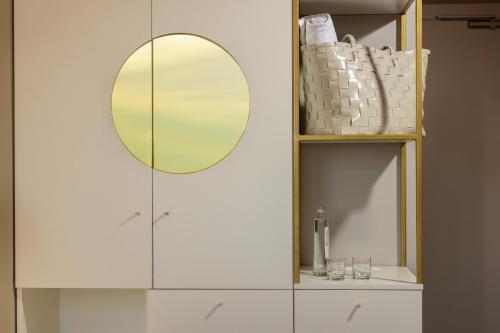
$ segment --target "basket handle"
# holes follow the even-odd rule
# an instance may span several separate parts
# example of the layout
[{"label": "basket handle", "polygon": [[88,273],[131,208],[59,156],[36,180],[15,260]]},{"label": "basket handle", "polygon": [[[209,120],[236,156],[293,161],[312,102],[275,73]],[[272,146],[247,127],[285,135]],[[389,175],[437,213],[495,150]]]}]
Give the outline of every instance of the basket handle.
[{"label": "basket handle", "polygon": [[346,41],[351,44],[356,44],[356,40],[354,36],[350,34],[346,34],[341,40],[341,42],[346,42]]},{"label": "basket handle", "polygon": [[391,55],[396,51],[393,50],[395,49],[390,46],[384,46],[383,48],[382,46],[382,50],[389,50]]}]

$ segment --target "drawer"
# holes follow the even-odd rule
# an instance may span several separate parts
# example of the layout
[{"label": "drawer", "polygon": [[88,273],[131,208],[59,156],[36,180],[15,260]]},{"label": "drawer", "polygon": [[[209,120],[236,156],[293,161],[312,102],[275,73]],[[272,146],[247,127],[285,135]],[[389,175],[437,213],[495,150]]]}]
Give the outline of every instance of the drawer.
[{"label": "drawer", "polygon": [[367,333],[422,333],[422,310],[421,291],[371,290],[297,290],[295,294],[295,333]]},{"label": "drawer", "polygon": [[293,295],[291,290],[153,290],[148,292],[148,333],[223,333],[227,332],[250,333],[293,333]]}]

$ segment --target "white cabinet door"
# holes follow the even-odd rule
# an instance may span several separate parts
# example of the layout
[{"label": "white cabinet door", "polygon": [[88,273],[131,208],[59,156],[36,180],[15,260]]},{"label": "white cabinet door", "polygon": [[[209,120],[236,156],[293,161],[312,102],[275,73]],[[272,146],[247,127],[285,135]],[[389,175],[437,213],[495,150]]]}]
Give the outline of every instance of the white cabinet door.
[{"label": "white cabinet door", "polygon": [[[189,0],[153,0],[153,37],[178,32],[197,34],[213,40],[231,53],[245,74],[250,91],[250,115],[247,129],[240,142],[229,156],[211,168],[191,174],[170,174],[159,171],[154,171],[154,288],[198,288],[202,289],[223,288],[283,289],[292,287],[292,98],[291,93],[292,5],[290,0],[217,0],[211,1]],[[164,216],[166,210],[171,214]]]},{"label": "white cabinet door", "polygon": [[301,290],[295,292],[295,333],[329,333],[333,332],[342,333],[362,333],[366,332],[377,333],[422,333],[421,291],[353,290]]},{"label": "white cabinet door", "polygon": [[15,108],[16,283],[18,287],[62,288],[147,288],[152,286],[152,228],[151,223],[152,171],[133,158],[122,144],[114,128],[111,113],[111,98],[114,80],[122,64],[135,49],[150,39],[150,3],[140,0],[108,0],[96,2],[81,0],[15,0]]},{"label": "white cabinet door", "polygon": [[166,332],[179,333],[220,333],[227,332],[250,333],[293,333],[293,299],[291,290],[275,290],[271,291],[253,290],[240,291],[232,290],[162,290],[148,292],[148,333],[162,333]]}]

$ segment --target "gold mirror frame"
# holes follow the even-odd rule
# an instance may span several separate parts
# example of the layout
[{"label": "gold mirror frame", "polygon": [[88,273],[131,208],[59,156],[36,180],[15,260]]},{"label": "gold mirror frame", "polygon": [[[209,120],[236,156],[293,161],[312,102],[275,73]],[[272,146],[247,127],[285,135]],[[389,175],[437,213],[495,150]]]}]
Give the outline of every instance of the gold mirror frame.
[{"label": "gold mirror frame", "polygon": [[112,113],[114,125],[123,143],[134,157],[146,165],[160,171],[179,174],[198,172],[214,166],[227,157],[239,143],[247,127],[249,116],[249,90],[244,74],[235,59],[222,47],[206,38],[190,34],[170,34],[158,37],[143,45],[130,55],[118,73],[113,89],[112,100]]}]

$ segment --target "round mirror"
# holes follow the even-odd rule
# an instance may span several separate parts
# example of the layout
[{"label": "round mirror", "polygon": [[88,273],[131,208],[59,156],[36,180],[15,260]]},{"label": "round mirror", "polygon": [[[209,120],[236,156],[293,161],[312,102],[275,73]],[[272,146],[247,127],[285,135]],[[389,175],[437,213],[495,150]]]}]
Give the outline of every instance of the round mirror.
[{"label": "round mirror", "polygon": [[112,99],[112,112],[114,124],[123,143],[136,158],[155,169],[172,173],[190,173],[207,169],[224,159],[236,147],[244,132],[249,118],[249,94],[247,82],[239,66],[231,55],[220,46],[204,38],[187,34],[173,34],[159,37],[141,47],[130,56],[122,67],[115,81]]}]

